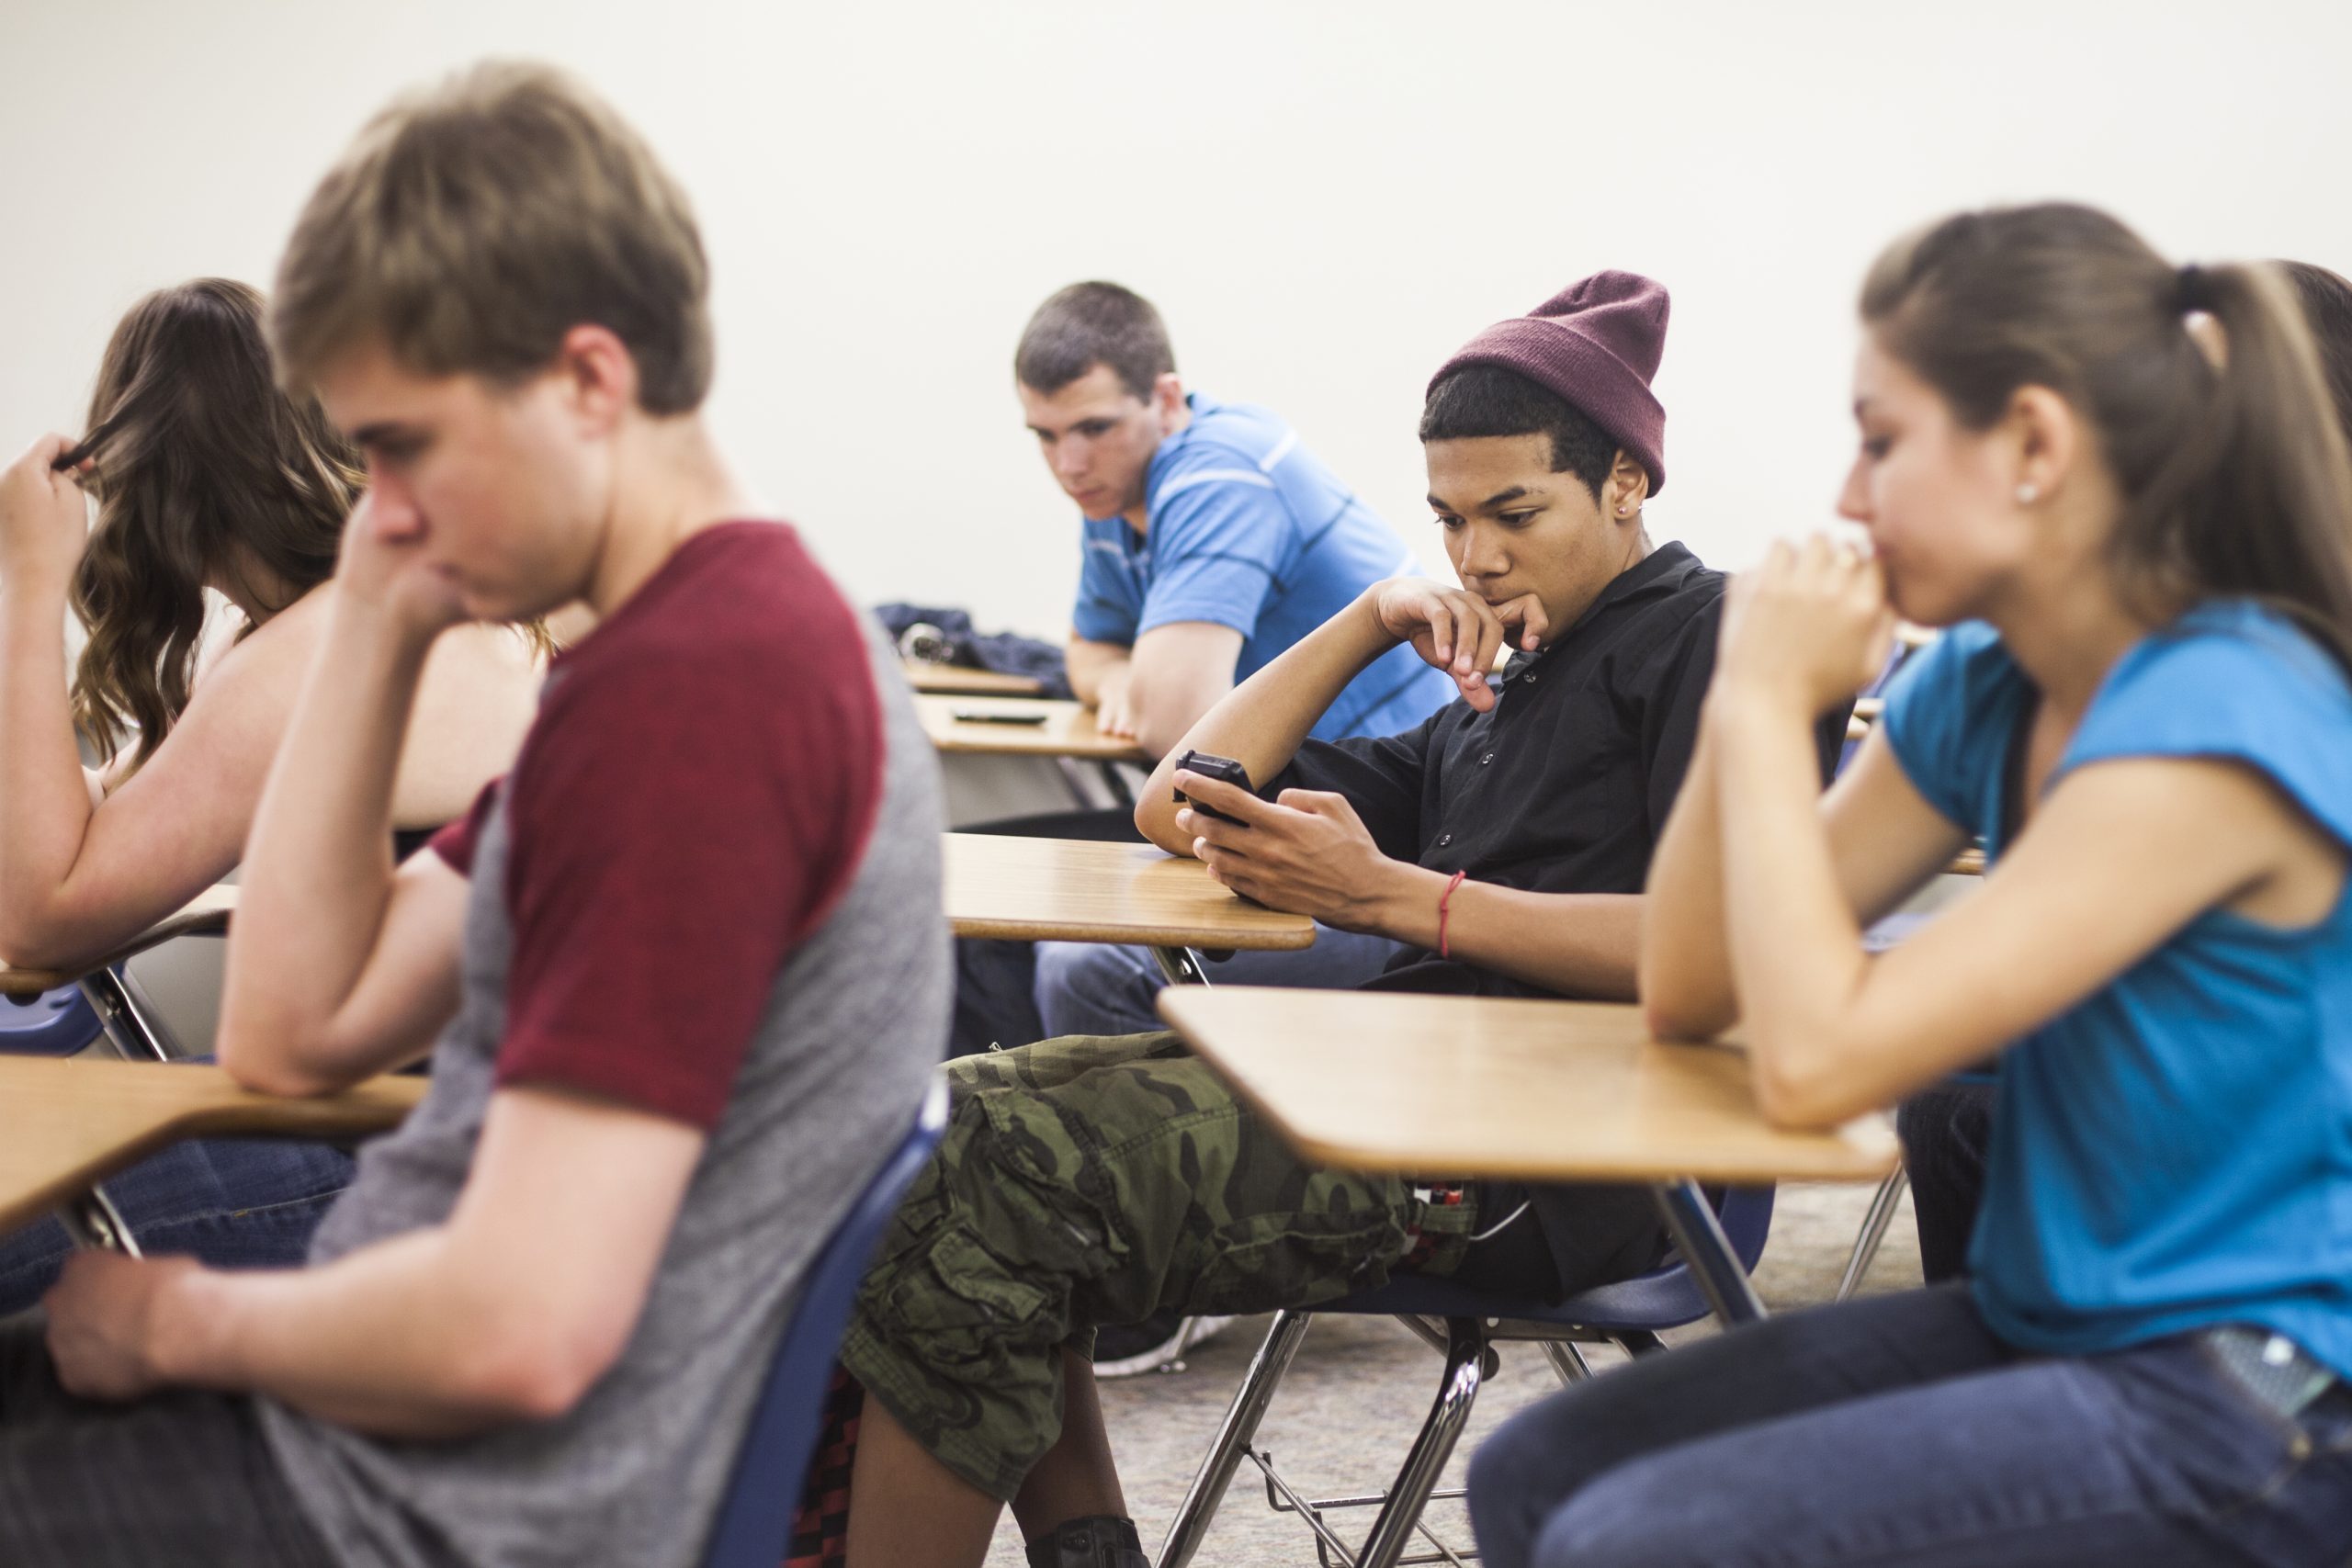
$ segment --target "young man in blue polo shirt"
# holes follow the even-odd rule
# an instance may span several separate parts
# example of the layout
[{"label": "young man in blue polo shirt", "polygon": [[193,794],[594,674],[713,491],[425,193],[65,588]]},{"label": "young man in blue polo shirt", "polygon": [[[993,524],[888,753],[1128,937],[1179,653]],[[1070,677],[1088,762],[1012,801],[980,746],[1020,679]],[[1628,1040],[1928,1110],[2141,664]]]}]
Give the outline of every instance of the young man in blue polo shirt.
[{"label": "young man in blue polo shirt", "polygon": [[[1097,709],[1101,727],[1162,755],[1220,696],[1336,614],[1375,581],[1421,572],[1414,553],[1269,411],[1183,390],[1164,324],[1149,301],[1116,284],[1083,281],[1057,291],[1032,316],[1016,351],[1015,374],[1024,415],[1058,483],[1082,512],[1082,565],[1068,662],[1073,689]],[[1400,647],[1353,680],[1317,723],[1317,739],[1386,734],[1417,723],[1452,698],[1452,683]]]},{"label": "young man in blue polo shirt", "polygon": [[[1423,575],[1414,553],[1269,411],[1184,390],[1161,317],[1148,300],[1115,283],[1080,282],[1059,290],[1035,310],[1015,353],[1016,384],[1026,419],[1057,482],[1082,512],[1081,570],[1068,661],[1070,682],[1104,728],[1162,755],[1223,696],[1385,579]],[[1147,949],[1067,943],[989,943],[965,946],[954,1041],[956,1055],[1064,1033],[1123,1033],[1153,1027],[1159,973]],[[1416,727],[1453,698],[1456,686],[1402,646],[1379,657],[1347,684],[1314,725],[1317,739],[1387,735]],[[1306,953],[1239,954],[1212,970],[1223,983],[1345,987],[1379,974],[1396,946],[1380,936],[1325,929]],[[1157,1333],[1111,1361],[1149,1365],[1168,1335]]]}]

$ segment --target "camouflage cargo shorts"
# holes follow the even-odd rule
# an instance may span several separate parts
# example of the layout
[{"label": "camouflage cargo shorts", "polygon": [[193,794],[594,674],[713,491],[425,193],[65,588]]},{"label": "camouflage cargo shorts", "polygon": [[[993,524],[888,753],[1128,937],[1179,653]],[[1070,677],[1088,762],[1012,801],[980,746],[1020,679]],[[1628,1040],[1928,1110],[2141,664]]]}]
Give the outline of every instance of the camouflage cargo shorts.
[{"label": "camouflage cargo shorts", "polygon": [[1475,1204],[1430,1205],[1403,1179],[1325,1170],[1306,1164],[1170,1032],[1116,1037],[1068,1037],[948,1063],[954,1110],[943,1146],[911,1189],[864,1281],[842,1355],[853,1375],[928,1452],[979,1489],[1006,1501],[1059,1434],[1064,1348],[1087,1352],[1095,1325],[1139,1322],[1159,1310],[1238,1314],[1310,1305],[1379,1285],[1422,1235],[1419,1271],[1450,1273],[1476,1228]]}]

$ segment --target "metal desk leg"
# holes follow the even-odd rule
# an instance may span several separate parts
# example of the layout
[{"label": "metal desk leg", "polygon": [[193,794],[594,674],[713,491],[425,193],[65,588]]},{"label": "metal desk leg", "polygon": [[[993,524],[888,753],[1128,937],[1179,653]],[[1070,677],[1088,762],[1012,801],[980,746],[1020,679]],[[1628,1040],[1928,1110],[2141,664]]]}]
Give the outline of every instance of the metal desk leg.
[{"label": "metal desk leg", "polygon": [[169,1032],[156,1019],[153,1005],[130,973],[100,968],[84,976],[77,984],[97,1016],[105,1033],[124,1059],[168,1062],[176,1055],[169,1047]]},{"label": "metal desk leg", "polygon": [[114,1250],[136,1258],[144,1256],[131,1233],[103,1189],[96,1186],[61,1208],[57,1216],[76,1246],[87,1249]]},{"label": "metal desk leg", "polygon": [[1841,1303],[1852,1297],[1875,1258],[1907,1185],[1906,1168],[1899,1163],[1876,1191],[1832,1300]]},{"label": "metal desk leg", "polygon": [[[1150,950],[1167,985],[1209,985],[1203,969],[1203,955],[1195,949],[1162,946]],[[1201,1319],[1189,1315],[1180,1323],[1173,1355],[1159,1371],[1183,1371],[1182,1356],[1194,1340]],[[1189,1557],[1198,1540],[1183,1543],[1180,1556],[1170,1557],[1163,1553],[1163,1562],[1179,1562]],[[1230,1480],[1230,1465],[1225,1477],[1216,1483],[1216,1496],[1221,1498],[1225,1482]],[[1211,1498],[1207,1506],[1213,1509],[1216,1498]],[[1300,1319],[1302,1330],[1306,1319]]]},{"label": "metal desk leg", "polygon": [[1198,949],[1177,947],[1155,947],[1150,950],[1166,983],[1171,985],[1208,985],[1204,971],[1203,955]]},{"label": "metal desk leg", "polygon": [[1652,1185],[1653,1197],[1671,1239],[1719,1320],[1727,1327],[1762,1319],[1768,1314],[1722,1229],[1716,1214],[1695,1182],[1687,1178]]}]

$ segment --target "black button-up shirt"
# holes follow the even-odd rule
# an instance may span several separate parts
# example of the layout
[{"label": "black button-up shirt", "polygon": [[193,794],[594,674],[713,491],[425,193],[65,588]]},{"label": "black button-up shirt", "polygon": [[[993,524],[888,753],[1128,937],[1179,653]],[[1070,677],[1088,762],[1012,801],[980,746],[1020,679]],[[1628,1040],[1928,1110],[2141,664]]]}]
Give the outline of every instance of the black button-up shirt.
[{"label": "black button-up shirt", "polygon": [[[1347,796],[1383,853],[1450,874],[1521,889],[1560,894],[1638,894],[1692,751],[1713,660],[1725,575],[1705,568],[1682,544],[1667,543],[1617,576],[1575,624],[1535,656],[1516,656],[1498,683],[1497,706],[1482,715],[1457,699],[1417,728],[1393,737],[1307,742],[1265,793],[1294,787],[1329,791]],[[1420,950],[1402,953],[1378,983],[1385,988],[1544,997],[1540,987]],[[1844,715],[1823,726],[1825,777],[1843,740]]]},{"label": "black button-up shirt", "polygon": [[[1286,787],[1330,791],[1348,797],[1383,853],[1438,871],[1516,888],[1559,894],[1638,894],[1696,743],[1702,707],[1713,663],[1725,575],[1705,568],[1683,545],[1669,542],[1617,576],[1576,623],[1535,656],[1516,656],[1498,682],[1498,703],[1484,715],[1457,699],[1416,728],[1389,738],[1307,742],[1265,791],[1270,799]],[[1645,1190],[1633,1186],[1538,1187],[1481,1182],[1482,1225],[1528,1197],[1561,1292],[1637,1272],[1657,1261],[1665,1245]],[[1400,953],[1373,987],[1523,997],[1549,995],[1532,984],[1416,948]],[[1819,733],[1825,780],[1843,746],[1846,710],[1825,718]]]}]

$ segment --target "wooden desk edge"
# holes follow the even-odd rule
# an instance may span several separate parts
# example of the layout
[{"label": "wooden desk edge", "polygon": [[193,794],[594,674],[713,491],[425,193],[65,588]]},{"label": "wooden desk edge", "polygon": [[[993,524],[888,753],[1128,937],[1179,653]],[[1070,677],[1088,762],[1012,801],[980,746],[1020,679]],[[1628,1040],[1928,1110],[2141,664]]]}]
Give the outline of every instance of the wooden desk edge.
[{"label": "wooden desk edge", "polygon": [[1043,696],[1045,690],[1043,682],[1034,678],[965,666],[944,665],[909,660],[902,661],[902,669],[914,690],[930,694],[1008,696]]},{"label": "wooden desk edge", "polygon": [[1183,998],[1162,991],[1159,1010],[1164,1020],[1301,1154],[1311,1161],[1338,1168],[1395,1174],[1511,1179],[1553,1185],[1613,1181],[1653,1183],[1686,1179],[1713,1183],[1770,1185],[1785,1181],[1865,1182],[1883,1180],[1901,1160],[1900,1144],[1888,1126],[1881,1148],[1864,1147],[1845,1132],[1812,1134],[1825,1141],[1795,1158],[1777,1160],[1769,1168],[1735,1159],[1704,1158],[1678,1164],[1670,1172],[1655,1164],[1602,1156],[1567,1176],[1549,1162],[1481,1156],[1475,1169],[1439,1169],[1358,1145],[1329,1139],[1302,1130],[1261,1095],[1244,1076],[1229,1070],[1215,1048],[1200,1039],[1177,1015]]},{"label": "wooden desk edge", "polygon": [[[1891,1137],[1882,1156],[1860,1146],[1823,1150],[1820,1158],[1780,1162],[1767,1169],[1734,1159],[1685,1162],[1668,1173],[1647,1162],[1598,1157],[1573,1176],[1561,1176],[1556,1167],[1539,1161],[1482,1160],[1474,1176],[1482,1179],[1506,1179],[1548,1185],[1577,1185],[1599,1182],[1654,1183],[1688,1178],[1703,1183],[1759,1186],[1791,1182],[1868,1183],[1882,1180],[1900,1161],[1899,1146]],[[1242,1085],[1238,1091],[1277,1127],[1287,1142],[1312,1161],[1340,1168],[1398,1174],[1453,1177],[1463,1172],[1420,1169],[1355,1146],[1304,1135]]]},{"label": "wooden desk edge", "polygon": [[[368,1136],[396,1128],[423,1099],[428,1081],[422,1077],[385,1076],[334,1095],[311,1099],[283,1099],[247,1092],[235,1099],[193,1106],[39,1184],[0,1210],[0,1236],[39,1218],[130,1166],[176,1143],[198,1137],[287,1137],[329,1140]],[[133,1071],[164,1073],[220,1072],[199,1065],[134,1064]]]},{"label": "wooden desk edge", "polygon": [[[1207,951],[1299,951],[1313,945],[1315,933],[1311,923],[1295,930],[1276,927],[1256,931],[1172,926],[1120,927],[1116,941],[1123,945],[1199,948]],[[1099,942],[1104,941],[1102,922],[995,918],[951,917],[951,928],[956,936],[989,940]]]},{"label": "wooden desk edge", "polygon": [[222,935],[229,928],[232,911],[228,907],[209,902],[209,896],[146,929],[130,942],[105,954],[74,965],[53,969],[0,966],[0,997],[31,997],[70,984],[96,971],[113,966],[164,942],[187,935]]}]

